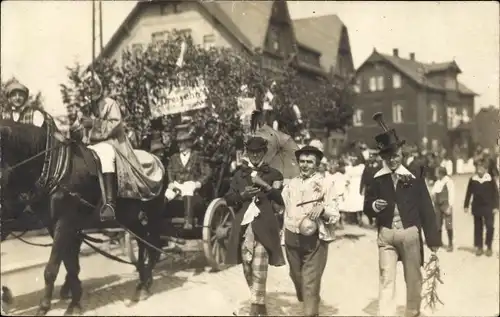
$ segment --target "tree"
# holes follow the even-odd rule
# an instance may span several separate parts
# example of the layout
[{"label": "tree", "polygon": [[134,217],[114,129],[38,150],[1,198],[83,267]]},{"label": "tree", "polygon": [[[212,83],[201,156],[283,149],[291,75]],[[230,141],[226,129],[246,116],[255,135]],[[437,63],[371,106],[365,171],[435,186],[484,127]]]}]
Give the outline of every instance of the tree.
[{"label": "tree", "polygon": [[[14,77],[13,77],[8,80],[4,82],[3,80],[0,80],[1,83],[0,88],[0,110],[2,110],[6,108],[9,104],[7,96],[7,86],[11,83],[18,80]],[[30,95],[28,97],[27,104],[31,107],[36,107],[39,109],[43,109],[43,97],[41,93],[42,92],[37,92],[34,96],[32,91],[30,91]]]},{"label": "tree", "polygon": [[[164,92],[179,86],[199,87],[202,81],[207,95],[206,108],[188,113],[193,117],[194,127],[193,131],[201,137],[205,130],[204,124],[211,117],[217,117],[219,124],[219,135],[225,140],[230,140],[234,135],[242,133],[237,100],[242,93],[240,88],[245,84],[249,89],[249,97],[255,97],[257,107],[261,106],[266,92],[274,81],[273,93],[276,97],[274,101],[276,111],[289,132],[294,133],[299,131],[292,108],[293,104],[306,105],[305,109],[313,108],[317,113],[311,116],[311,120],[319,120],[320,115],[337,116],[341,117],[320,121],[333,127],[337,125],[344,126],[347,111],[341,110],[342,106],[330,107],[322,112],[319,110],[323,105],[332,104],[333,97],[342,98],[342,94],[334,95],[337,90],[326,84],[321,85],[321,89],[305,87],[295,69],[288,64],[277,73],[264,70],[260,64],[260,51],[250,56],[227,48],[213,48],[206,50],[199,46],[193,45],[192,39],[174,31],[165,42],[150,45],[142,51],[123,51],[120,62],[103,59],[98,60],[91,66],[100,78],[106,91],[115,97],[123,107],[123,111],[127,125],[143,137],[148,136],[152,130],[162,130],[173,138],[174,127],[180,120],[180,115],[170,115],[155,119],[151,118],[151,108],[163,103]],[[85,113],[89,112],[89,90],[82,78],[84,68],[80,64],[68,68],[68,83],[60,86],[64,104],[69,106],[75,104]],[[205,144],[218,144],[219,140],[204,138]],[[184,42],[185,44],[183,63],[178,64]]]}]

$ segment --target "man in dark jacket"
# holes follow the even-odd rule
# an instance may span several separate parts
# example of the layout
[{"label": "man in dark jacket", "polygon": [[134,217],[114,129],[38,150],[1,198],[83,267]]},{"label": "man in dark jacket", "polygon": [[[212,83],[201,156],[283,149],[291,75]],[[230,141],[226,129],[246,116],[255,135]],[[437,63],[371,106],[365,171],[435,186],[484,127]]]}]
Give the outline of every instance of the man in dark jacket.
[{"label": "man in dark jacket", "polygon": [[402,154],[401,147],[405,141],[400,141],[394,129],[388,130],[380,134],[375,137],[380,154],[383,159],[383,167],[375,175],[365,194],[364,212],[368,217],[377,217],[380,280],[379,285],[379,316],[394,316],[396,312],[394,297],[397,261],[402,261],[404,269],[407,292],[406,316],[419,316],[421,303],[422,279],[421,266],[423,262],[423,251],[421,231],[424,232],[428,247],[435,253],[439,247],[441,240],[439,236],[432,202],[424,178],[416,172],[411,172],[402,165]]},{"label": "man in dark jacket", "polygon": [[194,225],[193,220],[194,212],[201,203],[201,198],[198,193],[200,189],[208,180],[211,174],[210,167],[206,163],[198,152],[192,150],[193,141],[193,137],[190,132],[190,124],[184,124],[176,127],[177,133],[176,139],[180,151],[172,156],[167,167],[167,171],[169,183],[165,196],[169,201],[181,195],[184,205],[184,213],[185,219],[184,226],[184,230],[188,231],[192,229]]},{"label": "man in dark jacket", "polygon": [[281,192],[283,177],[279,171],[267,165],[262,160],[267,150],[267,141],[260,137],[253,137],[248,140],[246,146],[249,162],[238,169],[232,179],[229,191],[225,197],[228,204],[233,207],[236,213],[229,239],[226,262],[228,264],[243,264],[243,269],[251,294],[250,316],[267,316],[265,301],[268,265],[283,266],[285,262],[280,241],[280,227],[273,203],[284,207]]}]

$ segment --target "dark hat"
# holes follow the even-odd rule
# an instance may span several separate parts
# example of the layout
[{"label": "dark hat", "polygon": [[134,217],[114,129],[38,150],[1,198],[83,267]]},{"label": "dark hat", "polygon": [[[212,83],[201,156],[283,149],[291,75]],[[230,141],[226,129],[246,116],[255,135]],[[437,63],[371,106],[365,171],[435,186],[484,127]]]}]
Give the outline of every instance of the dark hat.
[{"label": "dark hat", "polygon": [[190,124],[183,124],[176,126],[176,139],[178,142],[183,141],[191,140],[194,139],[193,135],[192,135],[190,130],[191,126]]},{"label": "dark hat", "polygon": [[381,154],[384,153],[388,153],[393,152],[400,148],[401,146],[405,144],[405,140],[400,140],[396,133],[395,129],[391,129],[375,136],[376,145],[379,153]]},{"label": "dark hat", "polygon": [[255,137],[248,138],[250,139],[246,142],[246,147],[247,151],[254,152],[260,151],[262,150],[266,150],[268,145],[268,141],[265,139],[261,137],[255,136]]},{"label": "dark hat", "polygon": [[7,96],[10,96],[11,93],[15,91],[20,91],[28,96],[29,94],[29,89],[25,86],[20,83],[16,80],[15,80],[6,86]]},{"label": "dark hat", "polygon": [[295,154],[297,161],[299,160],[299,156],[302,154],[314,154],[318,159],[318,163],[320,162],[324,155],[323,152],[316,147],[308,145],[307,145],[296,151],[295,150]]}]

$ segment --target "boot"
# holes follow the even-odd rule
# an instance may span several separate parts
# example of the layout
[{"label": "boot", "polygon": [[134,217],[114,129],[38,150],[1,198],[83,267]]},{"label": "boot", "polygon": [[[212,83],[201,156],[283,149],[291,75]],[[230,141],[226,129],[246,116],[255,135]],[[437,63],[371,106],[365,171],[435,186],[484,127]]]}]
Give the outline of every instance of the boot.
[{"label": "boot", "polygon": [[100,217],[101,221],[108,221],[116,219],[115,212],[116,204],[117,186],[116,173],[103,173],[104,191],[105,195],[104,199],[103,204],[100,211]]},{"label": "boot", "polygon": [[183,196],[184,207],[185,217],[184,225],[183,229],[187,231],[192,230],[193,228],[193,211],[192,196]]}]

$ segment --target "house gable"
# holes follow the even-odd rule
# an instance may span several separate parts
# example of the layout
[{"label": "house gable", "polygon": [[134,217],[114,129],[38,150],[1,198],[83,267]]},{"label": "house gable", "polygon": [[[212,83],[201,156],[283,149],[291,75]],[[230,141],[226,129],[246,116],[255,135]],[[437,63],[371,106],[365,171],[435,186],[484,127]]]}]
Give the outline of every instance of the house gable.
[{"label": "house gable", "polygon": [[293,54],[297,53],[295,36],[286,1],[274,1],[272,8],[271,15],[268,22],[268,27],[263,46],[265,52],[280,58],[288,59]]}]

